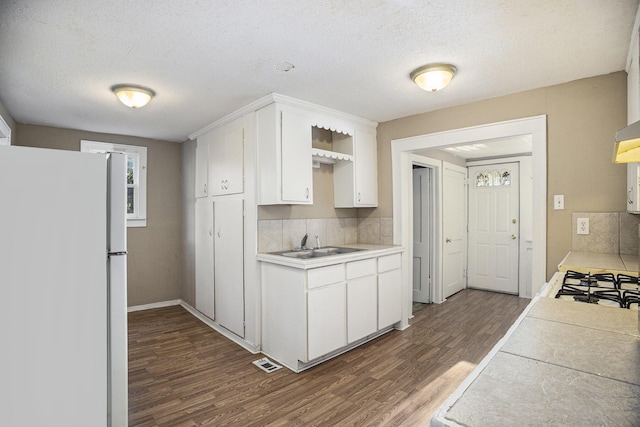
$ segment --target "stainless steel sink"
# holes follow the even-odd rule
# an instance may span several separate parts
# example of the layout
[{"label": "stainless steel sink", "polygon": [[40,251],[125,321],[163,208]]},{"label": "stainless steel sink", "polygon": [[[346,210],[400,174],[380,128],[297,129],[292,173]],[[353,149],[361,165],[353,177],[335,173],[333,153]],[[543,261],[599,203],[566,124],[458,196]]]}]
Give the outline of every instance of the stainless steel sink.
[{"label": "stainless steel sink", "polygon": [[341,247],[324,247],[326,248],[322,248],[314,249],[315,252],[324,253],[328,255],[339,254],[349,253],[364,250],[362,249],[355,248]]},{"label": "stainless steel sink", "polygon": [[305,259],[335,255],[350,253],[363,250],[358,248],[340,247],[323,247],[325,248],[320,248],[308,250],[298,250],[277,252],[271,253],[275,255],[280,255],[292,258]]}]

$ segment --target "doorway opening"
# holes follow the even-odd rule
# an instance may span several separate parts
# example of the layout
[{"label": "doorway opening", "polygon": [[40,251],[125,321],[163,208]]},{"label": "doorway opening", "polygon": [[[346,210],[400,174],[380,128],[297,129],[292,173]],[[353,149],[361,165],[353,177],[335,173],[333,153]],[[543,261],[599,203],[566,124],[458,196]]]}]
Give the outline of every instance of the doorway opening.
[{"label": "doorway opening", "polygon": [[413,275],[413,305],[412,314],[424,307],[420,304],[427,304],[432,302],[431,296],[432,264],[431,256],[432,248],[432,239],[434,227],[433,196],[432,178],[433,172],[432,168],[419,164],[413,163]]},{"label": "doorway opening", "polygon": [[[403,322],[402,327],[407,327],[412,310],[413,296],[413,204],[413,166],[418,157],[417,163],[431,167],[435,177],[442,177],[444,160],[422,157],[424,150],[436,148],[440,149],[506,138],[527,137],[531,143],[531,210],[531,234],[527,242],[529,246],[524,252],[524,256],[529,256],[531,261],[531,270],[528,278],[520,279],[520,296],[532,297],[544,286],[546,266],[546,115],[529,118],[507,121],[402,139],[392,141],[393,210],[394,244],[402,245],[407,250],[407,256],[403,258]],[[433,219],[436,225],[432,237],[431,297],[433,302],[444,302],[443,275],[443,259],[445,251],[445,237],[442,231],[442,221],[444,217],[442,196],[441,192],[433,196],[434,205],[431,210],[434,214]],[[438,188],[440,183],[433,187]]]}]

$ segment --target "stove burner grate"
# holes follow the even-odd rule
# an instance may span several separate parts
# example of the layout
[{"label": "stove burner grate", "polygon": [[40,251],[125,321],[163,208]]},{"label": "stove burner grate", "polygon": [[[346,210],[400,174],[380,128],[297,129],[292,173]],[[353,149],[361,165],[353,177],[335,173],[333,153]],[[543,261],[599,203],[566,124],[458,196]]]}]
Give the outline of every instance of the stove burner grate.
[{"label": "stove burner grate", "polygon": [[640,309],[640,280],[638,277],[621,274],[618,274],[617,279],[620,287],[623,293],[623,304],[625,308],[631,308],[631,305],[637,304]]},{"label": "stove burner grate", "polygon": [[[557,293],[555,297],[568,296],[572,297],[575,301],[596,304],[607,301],[609,305],[616,305],[622,308],[626,306],[618,281],[612,273],[600,273],[596,274],[584,273],[570,270],[566,272],[561,288]],[[639,278],[634,278],[637,283]],[[625,278],[622,280],[631,280]],[[631,275],[626,277],[632,278]]]}]

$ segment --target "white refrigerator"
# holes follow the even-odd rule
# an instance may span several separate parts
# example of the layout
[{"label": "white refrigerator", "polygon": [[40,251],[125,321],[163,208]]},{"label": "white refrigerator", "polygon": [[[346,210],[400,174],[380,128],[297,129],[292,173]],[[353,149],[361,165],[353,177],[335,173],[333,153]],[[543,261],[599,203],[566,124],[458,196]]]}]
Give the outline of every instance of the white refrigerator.
[{"label": "white refrigerator", "polygon": [[126,197],[126,157],[122,154],[97,154],[0,145],[0,397],[0,426],[98,426],[123,427],[127,425]]}]

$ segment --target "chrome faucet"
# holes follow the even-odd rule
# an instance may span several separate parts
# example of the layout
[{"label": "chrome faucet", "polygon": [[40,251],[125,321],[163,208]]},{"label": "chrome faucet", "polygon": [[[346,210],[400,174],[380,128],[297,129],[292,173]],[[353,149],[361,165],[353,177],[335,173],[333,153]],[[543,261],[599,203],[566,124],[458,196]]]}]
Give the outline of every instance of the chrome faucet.
[{"label": "chrome faucet", "polygon": [[306,246],[308,235],[306,232],[303,238],[302,237],[300,248],[302,249],[306,249]]}]

